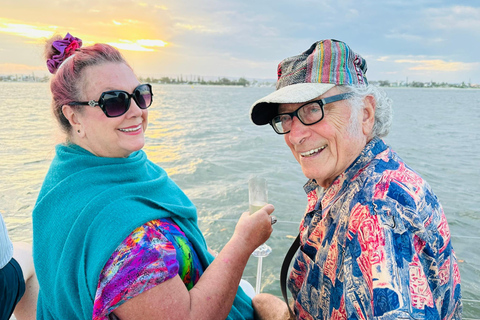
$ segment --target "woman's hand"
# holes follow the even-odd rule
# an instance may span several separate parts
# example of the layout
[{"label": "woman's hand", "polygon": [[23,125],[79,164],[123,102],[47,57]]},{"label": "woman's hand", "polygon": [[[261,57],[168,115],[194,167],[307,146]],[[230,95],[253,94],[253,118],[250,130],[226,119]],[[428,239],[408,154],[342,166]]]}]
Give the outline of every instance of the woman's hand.
[{"label": "woman's hand", "polygon": [[248,212],[244,212],[241,216],[237,224],[233,235],[232,240],[237,241],[241,241],[245,247],[246,250],[250,250],[250,254],[259,246],[265,242],[270,236],[273,230],[271,220],[271,214],[274,210],[274,205],[268,204],[261,209],[252,214]]}]

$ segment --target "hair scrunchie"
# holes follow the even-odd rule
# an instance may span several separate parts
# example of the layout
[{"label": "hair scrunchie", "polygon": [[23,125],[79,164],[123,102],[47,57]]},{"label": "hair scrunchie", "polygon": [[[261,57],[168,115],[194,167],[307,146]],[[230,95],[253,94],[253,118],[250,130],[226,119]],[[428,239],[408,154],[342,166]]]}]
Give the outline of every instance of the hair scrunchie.
[{"label": "hair scrunchie", "polygon": [[57,40],[52,43],[52,45],[59,53],[52,56],[52,58],[47,60],[47,66],[50,73],[55,74],[55,73],[63,62],[69,57],[74,54],[75,50],[76,50],[82,46],[82,40],[78,38],[74,37],[67,33],[63,40]]}]

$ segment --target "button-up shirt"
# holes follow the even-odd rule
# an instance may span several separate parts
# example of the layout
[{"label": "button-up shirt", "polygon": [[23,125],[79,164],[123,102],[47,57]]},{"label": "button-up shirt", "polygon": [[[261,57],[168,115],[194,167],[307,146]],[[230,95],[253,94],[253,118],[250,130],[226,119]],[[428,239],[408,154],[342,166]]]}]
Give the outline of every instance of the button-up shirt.
[{"label": "button-up shirt", "polygon": [[295,258],[288,285],[295,300],[294,310],[298,319],[460,319],[462,310],[459,272],[457,261],[452,247],[449,228],[441,205],[428,184],[379,138],[374,138],[364,149],[357,159],[326,189],[321,188],[311,179],[305,186],[309,202],[307,211],[300,225],[300,249]]}]

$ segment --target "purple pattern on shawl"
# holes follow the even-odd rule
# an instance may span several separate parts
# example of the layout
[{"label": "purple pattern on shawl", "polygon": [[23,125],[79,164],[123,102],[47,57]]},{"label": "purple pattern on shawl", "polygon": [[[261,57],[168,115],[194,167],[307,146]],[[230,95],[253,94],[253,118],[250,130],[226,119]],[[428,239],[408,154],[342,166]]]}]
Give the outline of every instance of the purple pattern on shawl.
[{"label": "purple pattern on shawl", "polygon": [[78,38],[74,37],[67,33],[63,40],[58,40],[53,42],[52,45],[59,53],[52,56],[52,58],[47,60],[47,66],[50,73],[54,74],[58,69],[61,64],[79,48],[82,46],[82,40]]}]

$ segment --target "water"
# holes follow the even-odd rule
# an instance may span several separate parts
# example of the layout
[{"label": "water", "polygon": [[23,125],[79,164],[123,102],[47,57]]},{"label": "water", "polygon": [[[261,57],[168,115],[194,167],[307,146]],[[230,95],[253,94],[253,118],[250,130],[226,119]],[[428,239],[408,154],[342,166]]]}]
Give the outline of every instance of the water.
[{"label": "water", "polygon": [[[279,280],[280,267],[286,252],[296,236],[306,201],[302,187],[306,180],[282,137],[275,134],[269,126],[257,127],[250,123],[248,113],[251,103],[271,92],[272,88],[219,87],[211,86],[176,86],[154,85],[154,103],[151,108],[145,149],[150,159],[163,167],[197,206],[201,228],[210,246],[219,251],[232,234],[240,213],[248,210],[248,179],[255,174],[268,180],[269,200],[276,208],[275,215],[278,219],[271,237],[267,242],[273,252],[263,260],[262,291],[281,296]],[[480,161],[480,90],[440,89],[404,89],[386,89],[394,104],[394,122],[390,135],[385,139],[402,157],[411,166],[425,177],[443,204],[451,230],[453,245],[460,261],[465,319],[480,319],[480,231],[480,215],[479,202],[480,172],[477,167]],[[54,145],[63,139],[50,112],[50,95],[47,83],[0,83],[0,110],[1,114],[0,139],[1,164],[0,171],[0,212],[4,217],[13,241],[32,241],[31,213],[43,179],[53,155]],[[243,275],[250,283],[255,284],[257,260],[252,256]]]}]

